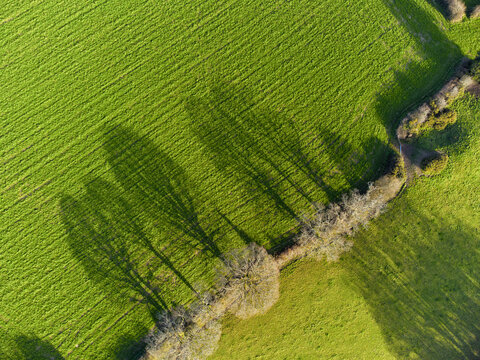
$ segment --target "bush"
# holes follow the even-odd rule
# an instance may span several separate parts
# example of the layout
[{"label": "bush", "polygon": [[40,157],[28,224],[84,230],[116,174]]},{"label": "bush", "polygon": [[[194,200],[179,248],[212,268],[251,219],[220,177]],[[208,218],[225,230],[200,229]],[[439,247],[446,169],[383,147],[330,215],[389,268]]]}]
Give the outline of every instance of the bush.
[{"label": "bush", "polygon": [[221,326],[218,320],[214,319],[210,320],[205,324],[199,324],[195,322],[193,316],[183,308],[180,307],[169,312],[164,313],[159,316],[157,329],[152,332],[147,338],[146,360],[177,360],[204,359],[213,354],[217,347],[221,334]]},{"label": "bush", "polygon": [[478,5],[474,7],[470,14],[470,18],[474,19],[480,17],[480,5]]},{"label": "bush", "polygon": [[416,134],[419,132],[419,128],[420,124],[418,119],[416,118],[409,118],[405,123],[405,131],[406,129],[408,133],[412,134]]},{"label": "bush", "polygon": [[246,248],[234,250],[224,256],[224,266],[219,269],[219,275],[217,286],[220,296],[231,300],[228,310],[237,317],[244,319],[259,314],[264,313],[278,300],[279,294],[279,270],[273,257],[268,254],[264,248],[254,243],[250,243]]},{"label": "bush", "polygon": [[432,114],[428,119],[423,125],[422,128],[426,129],[431,128],[438,130],[444,130],[447,126],[455,123],[457,119],[457,115],[456,111],[447,109],[435,115]]},{"label": "bush", "polygon": [[452,22],[460,22],[466,14],[466,7],[465,3],[461,0],[446,0],[447,8],[448,6],[449,16],[449,20]]},{"label": "bush", "polygon": [[368,191],[363,195],[356,189],[349,194],[343,196],[342,201],[338,204],[331,204],[327,207],[317,206],[317,210],[313,217],[309,218],[305,218],[303,227],[300,235],[296,241],[301,245],[315,244],[315,255],[321,258],[326,257],[328,261],[337,261],[341,254],[351,249],[353,244],[347,237],[353,235],[361,226],[366,227],[369,221],[379,215],[388,201],[385,197],[383,192],[377,190],[373,184],[370,184]]},{"label": "bush", "polygon": [[421,161],[421,167],[424,175],[429,176],[437,175],[444,170],[448,162],[448,155],[444,154],[436,154],[425,158]]}]

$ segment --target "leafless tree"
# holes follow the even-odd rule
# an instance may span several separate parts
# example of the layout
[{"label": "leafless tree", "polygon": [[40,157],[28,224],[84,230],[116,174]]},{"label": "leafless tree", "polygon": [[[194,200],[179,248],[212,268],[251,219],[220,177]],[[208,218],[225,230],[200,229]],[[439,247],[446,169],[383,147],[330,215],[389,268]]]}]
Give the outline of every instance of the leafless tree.
[{"label": "leafless tree", "polygon": [[265,313],[278,299],[279,295],[279,270],[273,257],[269,255],[264,248],[252,242],[245,248],[234,250],[224,256],[224,265],[219,271],[219,278],[217,284],[217,288],[220,295],[223,299],[228,299],[228,310],[236,316],[243,319],[259,314]]}]

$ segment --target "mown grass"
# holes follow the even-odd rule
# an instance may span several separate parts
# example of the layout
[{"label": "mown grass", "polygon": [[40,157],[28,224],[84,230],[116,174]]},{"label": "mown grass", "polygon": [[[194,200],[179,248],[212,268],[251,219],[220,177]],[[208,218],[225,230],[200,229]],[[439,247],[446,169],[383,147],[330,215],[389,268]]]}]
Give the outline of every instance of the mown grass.
[{"label": "mown grass", "polygon": [[[199,282],[209,283],[219,253],[253,240],[272,250],[281,248],[301,213],[308,210],[311,201],[328,202],[354,186],[362,187],[378,173],[387,158],[386,144],[400,114],[415,104],[421,94],[434,90],[450,73],[463,54],[474,52],[476,22],[461,24],[446,35],[434,23],[440,16],[422,1],[394,5],[388,1],[372,0],[345,5],[336,1],[313,2],[257,1],[219,3],[210,1],[140,4],[130,1],[77,2],[69,5],[48,0],[31,2],[7,1],[0,7],[0,92],[1,226],[1,329],[9,333],[13,341],[0,339],[2,346],[14,343],[25,349],[37,338],[46,352],[74,359],[126,359],[138,350],[134,343],[150,328],[154,311],[191,300]],[[449,41],[470,34],[458,47]]]},{"label": "mown grass", "polygon": [[467,96],[454,105],[459,114],[459,121],[442,132],[433,131],[418,140],[421,146],[446,152],[450,157],[449,164],[442,174],[429,178],[420,178],[390,205],[387,212],[356,236],[354,249],[337,264],[316,263],[312,261],[298,266],[292,273],[283,274],[281,301],[266,315],[246,321],[227,320],[219,351],[212,358],[227,358],[240,353],[240,358],[289,358],[299,358],[380,359],[387,358],[410,359],[475,359],[480,355],[480,312],[477,305],[479,300],[479,236],[478,191],[480,183],[480,167],[477,162],[480,146],[480,100]]}]

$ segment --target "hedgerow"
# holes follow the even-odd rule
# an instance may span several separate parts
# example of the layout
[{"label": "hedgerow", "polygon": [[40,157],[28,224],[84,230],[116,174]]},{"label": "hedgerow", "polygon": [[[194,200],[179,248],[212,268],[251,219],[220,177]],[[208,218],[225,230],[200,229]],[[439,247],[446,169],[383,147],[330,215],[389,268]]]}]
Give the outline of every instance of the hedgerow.
[{"label": "hedgerow", "polygon": [[[470,71],[471,76],[478,82],[480,82],[480,61],[478,61],[473,64]],[[480,15],[480,11],[479,9],[479,13]]]},{"label": "hedgerow", "polygon": [[385,207],[387,201],[385,195],[384,197],[372,183],[365,194],[362,194],[356,189],[347,195],[343,196],[341,202],[332,204],[327,207],[319,205],[313,217],[306,217],[300,234],[297,240],[301,246],[313,245],[313,254],[321,258],[326,257],[327,261],[334,261],[338,260],[341,254],[351,249],[353,242],[348,238],[352,235],[361,227],[365,227],[371,219],[377,217]]},{"label": "hedgerow", "polygon": [[421,129],[427,129],[432,128],[435,130],[444,130],[447,126],[455,123],[457,119],[457,112],[454,110],[447,109],[437,114],[430,115],[427,121],[422,125]]}]

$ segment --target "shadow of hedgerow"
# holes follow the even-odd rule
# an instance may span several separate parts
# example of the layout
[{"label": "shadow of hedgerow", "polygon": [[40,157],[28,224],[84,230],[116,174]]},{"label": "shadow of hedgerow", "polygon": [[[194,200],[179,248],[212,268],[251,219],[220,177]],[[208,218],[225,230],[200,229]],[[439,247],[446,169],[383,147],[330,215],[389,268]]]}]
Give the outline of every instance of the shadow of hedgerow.
[{"label": "shadow of hedgerow", "polygon": [[49,341],[33,335],[13,335],[4,330],[0,330],[0,336],[5,347],[6,348],[0,347],[0,358],[6,360],[63,360],[65,359],[60,353]]},{"label": "shadow of hedgerow", "polygon": [[60,199],[61,217],[67,232],[67,240],[72,253],[80,262],[91,279],[101,284],[109,293],[120,295],[118,290],[124,290],[136,299],[147,304],[153,313],[168,308],[173,299],[164,299],[164,294],[169,291],[165,281],[165,276],[179,280],[192,294],[196,294],[195,288],[183,273],[183,263],[190,257],[202,251],[212,257],[220,257],[220,252],[214,240],[214,234],[202,225],[195,208],[195,200],[184,170],[166,154],[158,149],[149,141],[128,130],[119,127],[109,130],[105,147],[107,158],[115,176],[116,183],[97,178],[84,183],[84,193],[76,197],[65,195]]},{"label": "shadow of hedgerow", "polygon": [[364,296],[392,351],[401,359],[421,359],[425,360],[454,359],[478,359],[480,355],[480,311],[478,305],[480,298],[480,270],[477,265],[480,261],[480,241],[477,230],[468,227],[460,221],[443,219],[426,209],[417,209],[404,202],[401,207],[403,223],[392,212],[383,218],[381,227],[376,226],[370,231],[359,237],[354,249],[345,262],[353,275],[352,285]]},{"label": "shadow of hedgerow", "polygon": [[[238,85],[218,81],[212,83],[206,96],[187,100],[186,108],[190,115],[189,125],[193,134],[203,146],[218,169],[230,176],[234,176],[247,194],[262,204],[266,202],[275,207],[283,215],[298,220],[298,202],[307,205],[325,199],[329,202],[337,200],[345,188],[364,186],[372,174],[358,174],[351,171],[350,167],[356,168],[354,162],[365,161],[365,154],[359,155],[354,159],[356,153],[368,152],[383,153],[384,144],[376,138],[370,138],[363,144],[365,148],[355,147],[346,140],[331,132],[319,121],[315,134],[303,134],[300,121],[277,111],[268,111],[257,104],[244,88]],[[299,195],[294,206],[291,196],[286,192],[289,188],[294,190]]]}]

